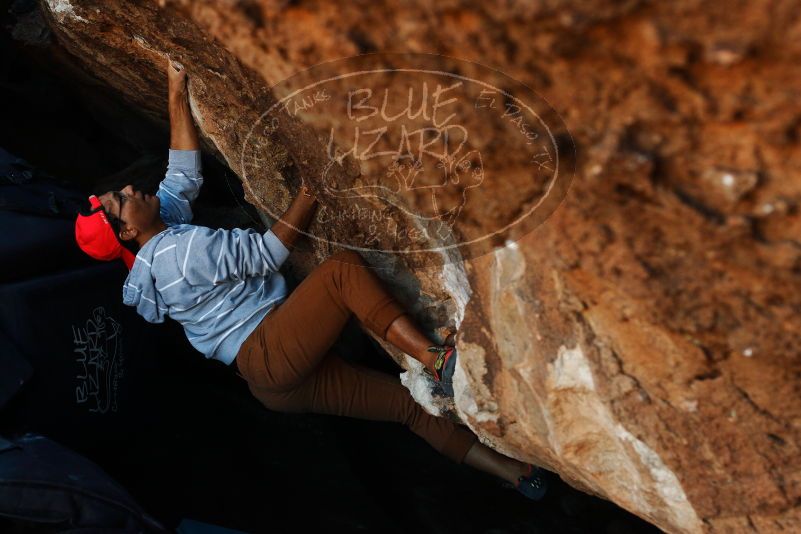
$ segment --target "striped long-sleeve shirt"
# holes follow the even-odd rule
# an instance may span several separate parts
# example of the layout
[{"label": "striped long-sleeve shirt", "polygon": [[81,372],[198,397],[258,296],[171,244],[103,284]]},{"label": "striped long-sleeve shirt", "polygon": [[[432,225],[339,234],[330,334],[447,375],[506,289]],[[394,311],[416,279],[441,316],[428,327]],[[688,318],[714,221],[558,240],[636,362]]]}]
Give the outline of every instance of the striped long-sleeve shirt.
[{"label": "striped long-sleeve shirt", "polygon": [[208,358],[213,358],[231,364],[242,343],[272,308],[287,297],[287,285],[279,269],[290,252],[271,230],[263,234],[250,229],[217,230],[188,224],[192,220],[191,202],[195,199],[202,184],[199,151],[170,151],[167,172],[157,194],[161,202],[160,215],[168,227],[145,243],[140,250],[123,288],[123,302],[135,308],[149,322],[160,323],[168,316],[181,323],[191,344]]}]

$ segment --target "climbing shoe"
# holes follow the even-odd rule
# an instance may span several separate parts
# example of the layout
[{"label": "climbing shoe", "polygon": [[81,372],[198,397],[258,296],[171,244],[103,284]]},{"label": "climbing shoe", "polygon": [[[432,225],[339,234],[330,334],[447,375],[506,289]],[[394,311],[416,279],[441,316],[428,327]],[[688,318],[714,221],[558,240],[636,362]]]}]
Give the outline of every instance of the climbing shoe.
[{"label": "climbing shoe", "polygon": [[443,345],[430,347],[426,350],[437,354],[434,364],[434,370],[433,377],[437,384],[439,384],[443,392],[449,397],[454,397],[453,382],[453,377],[455,370],[457,356],[457,352],[455,346]]},{"label": "climbing shoe", "polygon": [[546,476],[547,472],[543,469],[529,464],[527,474],[519,477],[515,488],[518,492],[530,499],[537,501],[542,499],[546,493],[548,488],[548,484]]}]

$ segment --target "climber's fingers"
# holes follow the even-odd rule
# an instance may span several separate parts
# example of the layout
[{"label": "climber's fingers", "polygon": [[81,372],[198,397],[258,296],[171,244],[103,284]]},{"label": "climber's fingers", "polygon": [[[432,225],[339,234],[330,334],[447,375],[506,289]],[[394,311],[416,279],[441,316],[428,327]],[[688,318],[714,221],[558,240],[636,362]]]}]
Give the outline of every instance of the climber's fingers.
[{"label": "climber's fingers", "polygon": [[165,54],[168,72],[171,70],[178,72],[183,71],[185,67],[181,63]]},{"label": "climber's fingers", "polygon": [[168,73],[172,72],[176,73],[180,73],[185,70],[183,65],[179,62],[167,56],[166,60]]},{"label": "climber's fingers", "polygon": [[184,89],[186,81],[186,69],[178,62],[168,58],[167,63],[167,73],[169,85],[172,90],[177,90],[181,91]]},{"label": "climber's fingers", "polygon": [[312,189],[308,187],[304,180],[300,188],[300,193],[307,197],[313,198],[316,196],[315,195]]}]

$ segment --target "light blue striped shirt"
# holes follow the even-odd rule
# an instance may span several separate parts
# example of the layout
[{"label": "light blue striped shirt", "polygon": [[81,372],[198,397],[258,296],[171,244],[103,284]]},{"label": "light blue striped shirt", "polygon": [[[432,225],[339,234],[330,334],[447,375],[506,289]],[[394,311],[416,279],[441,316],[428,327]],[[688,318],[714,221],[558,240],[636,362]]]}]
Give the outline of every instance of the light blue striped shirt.
[{"label": "light blue striped shirt", "polygon": [[200,164],[200,152],[170,150],[167,172],[156,193],[161,202],[160,216],[168,227],[145,243],[136,256],[136,260],[123,287],[123,303],[132,306],[149,322],[160,323],[168,316],[181,323],[191,344],[208,358],[214,358],[230,365],[244,341],[273,307],[285,299],[288,293],[286,282],[279,270],[290,252],[270,229],[263,234],[250,229],[217,230],[188,224],[192,219],[191,205],[203,183]]}]

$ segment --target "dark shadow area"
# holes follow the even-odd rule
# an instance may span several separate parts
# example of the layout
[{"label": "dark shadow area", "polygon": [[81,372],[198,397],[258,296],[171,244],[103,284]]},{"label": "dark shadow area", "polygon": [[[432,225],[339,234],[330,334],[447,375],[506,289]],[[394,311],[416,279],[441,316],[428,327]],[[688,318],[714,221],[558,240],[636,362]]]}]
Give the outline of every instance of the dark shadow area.
[{"label": "dark shadow area", "polygon": [[[150,325],[121,303],[121,286],[127,274],[122,263],[101,265],[88,259],[68,267],[42,249],[46,270],[34,277],[22,273],[12,281],[0,281],[0,331],[33,366],[33,376],[0,412],[0,434],[10,437],[33,431],[47,436],[96,462],[133,495],[142,507],[172,530],[185,517],[248,532],[422,532],[453,533],[656,532],[655,528],[609,502],[585,495],[553,477],[551,490],[543,502],[534,503],[470,467],[454,465],[401,425],[314,415],[292,415],[269,411],[250,395],[245,383],[219,362],[206,360],[188,344],[181,326],[171,320],[162,325]],[[166,125],[150,122],[96,84],[67,77],[68,71],[57,65],[58,49],[23,47],[3,32],[0,44],[0,146],[87,193],[132,181],[152,193],[163,175],[168,144]],[[119,326],[124,349],[114,379],[108,382],[103,410],[90,411],[101,402],[81,397],[81,363],[75,353],[81,337],[77,332],[99,307]],[[206,183],[196,205],[196,224],[220,227],[261,226],[257,216],[243,201],[240,181],[215,159],[204,158]],[[397,376],[401,370],[352,324],[343,335],[339,349],[342,356]],[[16,257],[3,257],[5,264],[16,262]],[[61,224],[69,236],[70,221]]]}]

